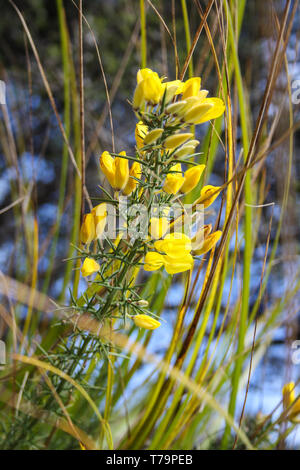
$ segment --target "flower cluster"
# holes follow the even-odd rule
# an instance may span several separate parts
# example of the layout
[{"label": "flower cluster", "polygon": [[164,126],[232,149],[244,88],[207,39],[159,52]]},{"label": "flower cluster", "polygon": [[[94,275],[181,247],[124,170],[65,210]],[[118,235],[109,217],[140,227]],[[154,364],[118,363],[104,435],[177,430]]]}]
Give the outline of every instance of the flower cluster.
[{"label": "flower cluster", "polygon": [[[208,91],[201,89],[201,81],[198,76],[183,82],[179,80],[166,81],[148,68],[137,71],[137,82],[132,105],[138,119],[135,130],[136,150],[135,155],[127,155],[124,150],[117,154],[105,151],[100,155],[100,168],[106,180],[113,189],[113,196],[95,207],[90,213],[85,215],[81,229],[81,239],[82,245],[81,256],[85,258],[81,270],[83,276],[97,275],[92,284],[105,285],[104,296],[97,299],[99,306],[97,313],[100,317],[109,315],[121,310],[126,318],[132,318],[137,326],[154,330],[161,324],[151,316],[151,312],[147,310],[148,303],[139,297],[138,290],[132,287],[136,267],[142,265],[145,271],[154,271],[163,268],[170,275],[187,271],[193,268],[195,257],[205,254],[215,246],[223,232],[218,230],[212,233],[212,225],[200,226],[195,236],[192,236],[193,222],[188,233],[178,226],[178,221],[184,218],[184,196],[194,191],[193,215],[197,215],[197,207],[208,208],[220,193],[222,188],[209,185],[200,187],[205,171],[205,165],[195,163],[196,151],[199,142],[190,130],[190,126],[203,123],[221,116],[226,108],[221,98],[207,98]],[[103,236],[105,226],[107,222],[107,205],[111,203],[116,204],[120,195],[128,199],[130,208],[142,203],[146,207],[149,236],[144,239],[135,238],[131,244],[124,231],[124,227],[136,227],[141,222],[136,214],[127,216],[126,223],[119,227],[119,233],[114,243]],[[175,216],[173,211],[176,201],[180,201],[181,214]],[[119,212],[118,217],[124,216]]]}]

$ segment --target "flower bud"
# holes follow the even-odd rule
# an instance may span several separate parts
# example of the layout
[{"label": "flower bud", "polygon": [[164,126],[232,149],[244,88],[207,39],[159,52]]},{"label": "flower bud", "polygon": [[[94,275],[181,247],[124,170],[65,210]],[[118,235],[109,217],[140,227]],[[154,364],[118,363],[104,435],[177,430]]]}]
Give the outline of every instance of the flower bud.
[{"label": "flower bud", "polygon": [[165,109],[166,114],[172,114],[176,116],[178,114],[179,114],[182,109],[186,106],[187,102],[188,101],[177,101],[179,102],[169,104]]},{"label": "flower bud", "polygon": [[202,118],[213,106],[213,104],[211,103],[200,102],[200,103],[194,106],[184,114],[183,119],[188,123],[193,124],[197,124]]},{"label": "flower bud", "polygon": [[156,129],[154,129],[148,133],[146,135],[144,139],[144,145],[148,145],[153,143],[161,136],[164,131],[164,129],[158,128]]},{"label": "flower bud", "polygon": [[166,138],[163,145],[164,145],[165,148],[170,149],[174,149],[181,145],[189,139],[194,136],[192,133],[181,133],[183,134],[178,134],[172,135]]},{"label": "flower bud", "polygon": [[148,307],[149,303],[149,302],[143,299],[141,299],[136,302],[135,303],[139,306],[144,307]]},{"label": "flower bud", "polygon": [[219,117],[223,114],[225,110],[225,106],[223,100],[219,98],[207,98],[201,102],[203,103],[201,104],[207,103],[205,104],[210,104],[212,105],[210,109],[200,117],[199,117],[195,123],[195,124],[199,124],[215,119]]},{"label": "flower bud", "polygon": [[179,80],[174,80],[162,84],[164,88],[165,92],[165,104],[169,103],[177,93],[177,91],[180,86],[182,82]]},{"label": "flower bud", "polygon": [[190,155],[194,153],[195,152],[195,148],[199,143],[199,141],[197,140],[190,140],[177,150],[176,149],[175,156],[178,158],[182,158],[188,155]]},{"label": "flower bud", "polygon": [[161,325],[161,323],[152,317],[148,315],[143,314],[139,314],[132,317],[134,322],[138,327],[147,329],[152,330],[156,329],[157,328]]}]

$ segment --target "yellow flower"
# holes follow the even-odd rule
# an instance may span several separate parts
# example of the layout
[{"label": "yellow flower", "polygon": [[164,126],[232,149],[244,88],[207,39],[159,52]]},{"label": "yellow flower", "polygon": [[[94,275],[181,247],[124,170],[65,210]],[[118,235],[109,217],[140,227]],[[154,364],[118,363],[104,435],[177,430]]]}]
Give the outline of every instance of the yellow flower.
[{"label": "yellow flower", "polygon": [[178,134],[172,135],[166,138],[163,145],[164,145],[165,148],[170,149],[174,149],[181,145],[189,139],[191,139],[194,135],[191,133],[180,133],[182,134]]},{"label": "yellow flower", "polygon": [[160,136],[161,138],[162,132],[163,134],[164,129],[158,128],[156,129],[154,129],[147,134],[144,139],[144,145],[148,145],[154,143]]},{"label": "yellow flower", "polygon": [[153,330],[157,328],[161,325],[161,323],[152,317],[148,315],[143,314],[139,314],[132,317],[135,324],[139,327],[151,330]]},{"label": "yellow flower", "polygon": [[197,96],[199,100],[202,100],[206,98],[209,92],[208,91],[208,90],[203,89],[199,91]]},{"label": "yellow flower", "polygon": [[192,247],[190,238],[186,235],[181,233],[175,232],[176,233],[169,234],[162,240],[157,241],[153,244],[156,250],[165,254],[171,258],[180,258],[185,255],[190,253]]},{"label": "yellow flower", "polygon": [[152,251],[153,252],[148,252],[145,257],[144,263],[144,270],[147,271],[152,271],[157,270],[163,266],[163,261],[164,259],[162,255],[156,252]]},{"label": "yellow flower", "polygon": [[169,194],[174,194],[174,195],[178,192],[182,185],[184,181],[184,176],[183,178],[182,173],[181,164],[179,163],[170,168],[170,172],[167,174],[165,182],[162,190]]},{"label": "yellow flower", "polygon": [[205,165],[196,165],[198,166],[194,166],[187,170],[184,174],[184,182],[180,189],[181,193],[188,193],[194,189],[198,184],[205,167]]},{"label": "yellow flower", "polygon": [[[129,177],[129,168],[128,161],[126,158],[116,157],[115,160],[115,188],[120,190],[124,188],[126,185],[128,181]],[[126,156],[126,153],[127,152],[123,151],[118,154],[121,155]]]},{"label": "yellow flower", "polygon": [[187,111],[185,113],[183,117],[184,121],[191,124],[197,124],[203,117],[207,112],[213,108],[213,104],[209,102],[200,101],[200,102]]},{"label": "yellow flower", "polygon": [[141,83],[139,83],[136,87],[133,98],[133,109],[136,110],[137,110],[143,107],[145,101],[144,96],[144,92],[143,87]]},{"label": "yellow flower", "polygon": [[164,256],[164,266],[167,272],[167,273],[172,275],[178,273],[184,272],[193,268],[193,257],[189,254],[185,254],[183,257],[179,258],[172,258],[168,256]]},{"label": "yellow flower", "polygon": [[158,104],[162,97],[164,92],[164,88],[160,79],[157,73],[151,70],[146,68],[138,71],[137,76],[137,86],[134,95],[133,102],[133,106],[135,110],[141,107],[144,101],[148,102],[152,105]]},{"label": "yellow flower", "polygon": [[199,228],[196,234],[191,240],[192,244],[192,249],[195,250],[199,249],[201,248],[203,244],[203,240],[207,238],[207,236],[211,233],[212,229],[212,225],[211,224],[207,224]]},{"label": "yellow flower", "polygon": [[169,274],[174,274],[186,271],[192,269],[193,265],[193,258],[190,253],[191,249],[191,239],[184,234],[178,233],[168,234],[163,240],[155,241],[154,246],[157,251],[150,252],[146,253],[144,269],[147,271],[154,271],[164,266],[166,270]]},{"label": "yellow flower", "polygon": [[186,107],[187,103],[187,101],[183,100],[181,101],[177,101],[179,102],[169,104],[165,109],[165,111],[167,114],[171,114],[176,116],[178,114]]},{"label": "yellow flower", "polygon": [[129,178],[127,183],[124,189],[123,190],[123,194],[127,196],[128,196],[135,190],[137,183],[136,179],[140,179],[142,173],[141,166],[139,162],[134,162],[129,172]]},{"label": "yellow flower", "polygon": [[156,217],[152,217],[150,220],[150,236],[155,239],[159,239],[163,237],[168,229],[169,223],[167,218],[165,217],[160,218]]},{"label": "yellow flower", "polygon": [[209,207],[215,200],[219,194],[221,190],[221,187],[219,187],[211,185],[208,185],[203,187],[200,194],[200,198],[196,201],[196,204],[203,204],[205,208]]},{"label": "yellow flower", "polygon": [[180,91],[182,94],[182,99],[185,100],[185,99],[193,96],[197,96],[200,90],[201,82],[201,81],[200,77],[193,77],[184,82],[182,87],[181,87]]},{"label": "yellow flower", "polygon": [[101,203],[93,208],[91,213],[94,217],[95,230],[95,234],[97,238],[100,238],[104,230],[106,224],[107,210],[106,203]]},{"label": "yellow flower", "polygon": [[145,68],[143,69],[139,69],[137,73],[137,82],[138,84],[142,82],[144,80],[151,77],[155,76],[159,78],[157,73],[153,71],[149,68]]},{"label": "yellow flower", "polygon": [[177,91],[181,85],[183,83],[179,80],[175,80],[167,82],[166,82],[162,84],[163,86],[164,91],[166,94],[165,99],[165,104],[169,103],[177,93]]},{"label": "yellow flower", "polygon": [[183,101],[186,103],[184,107],[183,107],[178,111],[178,115],[182,118],[183,118],[184,114],[191,109],[192,109],[193,106],[198,105],[200,101],[198,96],[192,96],[187,98]]},{"label": "yellow flower", "polygon": [[195,124],[199,124],[215,119],[219,117],[223,114],[225,110],[225,106],[223,100],[219,98],[206,98],[203,100],[201,100],[199,104],[195,105],[189,112],[185,113],[184,118],[187,122],[193,123]]},{"label": "yellow flower", "polygon": [[84,215],[83,221],[80,232],[80,238],[81,242],[85,244],[89,244],[94,240],[96,235],[95,224],[94,215],[91,213]]},{"label": "yellow flower", "polygon": [[106,151],[104,151],[101,156],[100,159],[100,166],[107,179],[112,187],[115,187],[115,162],[113,157]]},{"label": "yellow flower", "polygon": [[222,231],[217,231],[205,237],[204,235],[204,240],[202,244],[201,248],[195,250],[192,252],[196,255],[202,255],[206,253],[212,249],[216,244],[219,240],[222,234]]},{"label": "yellow flower", "polygon": [[81,272],[83,277],[85,277],[90,275],[96,272],[100,269],[100,266],[94,259],[90,258],[85,258],[84,262],[81,268]]},{"label": "yellow flower", "polygon": [[140,121],[136,124],[135,133],[135,137],[138,150],[144,147],[144,139],[148,131],[148,127],[141,121]]},{"label": "yellow flower", "polygon": [[[100,157],[100,166],[102,170],[112,187],[119,190],[123,189],[126,185],[128,181],[129,177],[129,170],[128,161],[126,158],[118,157],[114,158],[105,150]],[[122,151],[119,155],[126,156],[126,152]]]},{"label": "yellow flower", "polygon": [[199,143],[199,141],[197,140],[190,140],[177,150],[176,149],[175,156],[175,157],[180,158],[182,158],[188,155],[195,153],[195,148]]},{"label": "yellow flower", "polygon": [[289,383],[285,384],[282,391],[283,397],[283,404],[284,410],[288,410],[287,415],[288,419],[293,420],[300,412],[300,398],[299,398],[295,401],[296,398],[295,393],[295,385],[294,381]]}]

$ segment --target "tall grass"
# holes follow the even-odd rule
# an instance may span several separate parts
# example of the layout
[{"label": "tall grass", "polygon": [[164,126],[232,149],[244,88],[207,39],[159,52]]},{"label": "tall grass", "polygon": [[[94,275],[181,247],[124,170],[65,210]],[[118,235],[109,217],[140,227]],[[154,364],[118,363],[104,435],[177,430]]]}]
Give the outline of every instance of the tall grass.
[{"label": "tall grass", "polygon": [[[285,242],[281,229],[290,217],[290,201],[293,196],[294,134],[299,125],[294,116],[289,71],[286,51],[299,3],[286,0],[283,12],[272,8],[269,20],[274,25],[269,60],[264,62],[266,82],[260,93],[259,109],[253,109],[252,90],[248,67],[240,58],[241,36],[248,12],[255,14],[248,1],[215,1],[172,2],[170,9],[161,2],[139,1],[132,4],[137,11],[136,28],[133,32],[116,77],[106,77],[103,59],[106,53],[92,27],[83,2],[56,1],[57,27],[60,35],[61,87],[60,96],[54,96],[47,59],[40,54],[38,40],[31,32],[31,20],[10,0],[16,27],[22,27],[28,51],[28,77],[41,83],[48,100],[47,106],[55,118],[61,139],[61,155],[56,218],[43,246],[40,240],[41,224],[38,213],[38,182],[28,180],[20,170],[20,158],[27,144],[18,121],[18,109],[10,109],[10,88],[7,107],[3,105],[0,123],[2,167],[15,170],[15,179],[11,179],[10,200],[0,214],[13,230],[14,249],[1,273],[1,338],[6,342],[7,362],[0,372],[1,448],[12,449],[123,449],[276,449],[284,447],[297,422],[290,422],[279,398],[277,405],[267,416],[252,416],[248,403],[253,374],[263,362],[278,330],[296,321],[299,272],[295,257],[288,261],[280,254]],[[166,32],[168,80],[176,79],[176,69],[181,80],[197,74],[203,77],[202,87],[221,97],[226,105],[225,115],[201,127],[201,148],[194,160],[207,166],[200,187],[217,173],[222,191],[220,203],[214,211],[215,228],[223,230],[220,242],[189,272],[173,277],[160,270],[145,276],[139,264],[123,272],[134,284],[141,298],[148,300],[151,314],[162,318],[162,327],[149,331],[118,323],[115,318],[99,318],[91,313],[95,296],[103,296],[122,265],[117,257],[112,262],[108,278],[83,288],[80,282],[80,230],[84,212],[92,207],[96,190],[89,194],[89,157],[99,157],[100,149],[118,153],[118,133],[114,134],[114,101],[121,79],[136,74],[126,68],[137,46],[140,67],[154,67],[151,42],[153,23]],[[96,118],[85,96],[85,51],[88,46],[98,61],[106,98],[103,114],[93,128],[88,124]],[[268,291],[279,269],[292,262],[293,269],[280,297],[268,297]],[[274,164],[281,165],[282,200],[276,201],[270,190]],[[103,148],[97,141],[108,114],[112,136],[111,148]],[[64,220],[68,220],[67,239],[63,259],[58,249]],[[100,202],[114,197],[103,183],[103,176],[99,171],[99,183],[103,189],[95,199]],[[67,15],[70,6],[74,9],[77,20],[77,36],[71,33]],[[60,289],[52,290],[59,270],[62,283]],[[185,201],[190,202],[200,197],[199,187]],[[46,255],[47,267],[42,276],[41,260]],[[93,49],[85,39],[85,34],[93,35]],[[254,275],[259,252],[261,270]],[[277,382],[274,394],[281,396],[281,386]],[[280,209],[279,217],[274,216],[274,202]],[[9,67],[3,78],[9,82]],[[293,336],[284,338],[289,346]],[[283,363],[282,379],[287,376]]]}]

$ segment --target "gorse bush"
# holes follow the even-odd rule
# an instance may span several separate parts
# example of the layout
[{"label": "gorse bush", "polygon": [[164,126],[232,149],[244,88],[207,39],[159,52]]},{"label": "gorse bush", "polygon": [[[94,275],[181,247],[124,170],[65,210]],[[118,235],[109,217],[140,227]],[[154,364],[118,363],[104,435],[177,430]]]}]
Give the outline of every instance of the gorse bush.
[{"label": "gorse bush", "polygon": [[[272,399],[255,414],[251,397],[256,388],[267,390],[259,372],[279,331],[291,351],[296,332],[299,269],[291,227],[294,216],[294,134],[300,123],[295,120],[287,50],[297,12],[297,2],[286,1],[282,11],[278,5],[264,12],[266,23],[274,25],[268,47],[269,58],[259,56],[261,68],[242,46],[253,40],[246,32],[256,23],[259,2],[249,1],[139,2],[140,12],[136,16],[136,1],[115,2],[124,12],[118,40],[113,26],[116,16],[108,3],[85,2],[86,14],[82,11],[82,1],[68,3],[58,0],[52,21],[59,22],[60,46],[45,45],[30,21],[30,12],[24,7],[24,15],[13,1],[8,2],[15,22],[22,25],[28,89],[23,106],[13,106],[18,100],[8,85],[8,102],[2,109],[0,122],[2,178],[8,177],[9,199],[2,209],[5,261],[0,278],[0,363],[0,446],[4,449],[269,449],[282,449],[289,445],[299,422],[298,379],[293,372],[292,353],[275,368],[280,382],[272,382]],[[54,187],[41,187],[38,165],[34,166],[39,140],[44,140],[38,161],[55,163]],[[98,89],[86,69],[97,56],[106,102],[97,99]],[[53,223],[48,221],[42,197],[56,209]],[[22,166],[24,151],[32,160],[32,173],[29,178]],[[49,103],[55,118],[44,126],[40,123],[42,112],[49,115]],[[104,44],[116,44],[117,52],[100,47],[103,30],[107,36]],[[124,82],[131,83],[131,95],[117,92]],[[115,77],[106,77],[106,61],[113,55],[108,70],[116,68]],[[36,6],[37,11],[46,16],[46,9]],[[57,65],[59,49],[63,65]]]},{"label": "gorse bush", "polygon": [[[192,204],[189,224],[185,220],[187,211],[182,201],[185,195],[197,187],[206,165],[197,165],[191,158],[198,155],[194,151],[198,143],[193,133],[181,132],[187,125],[204,123],[223,114],[225,106],[220,98],[207,98],[207,90],[200,90],[200,77],[191,78],[184,82],[179,81],[163,82],[156,73],[147,68],[137,72],[137,85],[133,99],[133,106],[140,121],[136,125],[137,152],[135,156],[127,156],[125,151],[112,155],[105,150],[100,157],[100,167],[115,192],[115,198],[110,198],[93,208],[91,212],[85,215],[81,230],[81,240],[85,248],[79,252],[85,256],[81,270],[83,277],[98,273],[83,297],[88,297],[88,302],[75,303],[74,307],[80,313],[89,312],[99,320],[112,317],[132,318],[137,325],[153,330],[161,324],[148,316],[147,301],[139,296],[139,289],[134,286],[140,265],[147,271],[156,271],[163,266],[169,275],[192,270],[195,257],[203,255],[213,248],[221,236],[221,230],[211,233],[212,225],[202,225],[192,238],[193,220],[199,220],[197,211],[209,207],[220,193],[221,188],[210,185],[202,187],[199,198]],[[127,196],[125,209],[125,201],[116,199],[119,194]],[[181,162],[190,167],[183,174]],[[117,220],[124,222],[117,228]],[[111,230],[105,232],[106,223]],[[183,234],[182,227],[189,232]],[[129,160],[132,164],[129,170]]]}]

